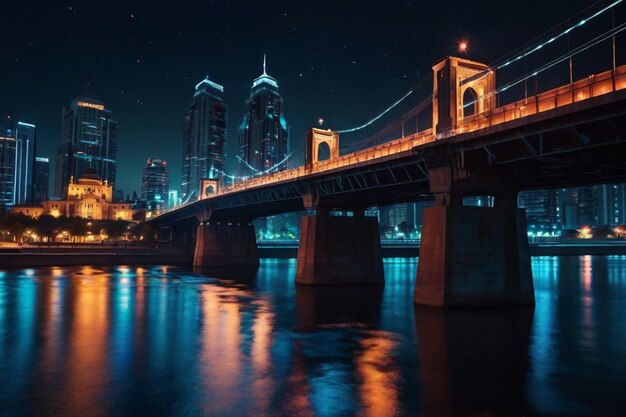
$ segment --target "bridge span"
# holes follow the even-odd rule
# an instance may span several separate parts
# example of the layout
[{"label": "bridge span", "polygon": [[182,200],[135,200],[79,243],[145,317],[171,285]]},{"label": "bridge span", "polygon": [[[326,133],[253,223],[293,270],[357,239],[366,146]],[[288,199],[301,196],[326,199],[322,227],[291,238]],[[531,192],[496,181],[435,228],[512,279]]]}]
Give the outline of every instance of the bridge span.
[{"label": "bridge span", "polygon": [[[285,212],[307,210],[301,221],[296,280],[297,284],[327,285],[348,284],[380,284],[384,282],[377,219],[363,215],[367,207],[434,198],[435,206],[425,209],[414,302],[438,306],[534,304],[534,296],[524,210],[517,208],[517,194],[523,190],[577,186],[625,181],[626,173],[626,65],[497,108],[495,97],[495,71],[482,63],[449,56],[433,66],[432,128],[386,143],[340,156],[338,132],[313,128],[306,133],[305,165],[223,187],[215,180],[203,180],[202,199],[149,220],[174,245],[194,249],[194,265],[201,267],[259,266],[253,219]],[[463,207],[463,197],[493,195],[494,207]],[[324,142],[331,150],[330,159],[319,161],[318,150]],[[332,216],[335,211],[348,212],[349,216]]]}]

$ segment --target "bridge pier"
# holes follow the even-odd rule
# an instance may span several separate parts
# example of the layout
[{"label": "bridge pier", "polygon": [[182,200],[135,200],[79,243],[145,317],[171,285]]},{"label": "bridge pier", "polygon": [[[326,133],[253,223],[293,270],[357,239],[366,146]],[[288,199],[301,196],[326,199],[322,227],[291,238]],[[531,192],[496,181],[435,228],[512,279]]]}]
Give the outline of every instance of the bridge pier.
[{"label": "bridge pier", "polygon": [[376,284],[384,284],[384,277],[378,225],[377,219],[373,217],[364,217],[363,211],[355,212],[355,217],[337,216],[331,216],[326,212],[319,212],[315,215],[306,216],[301,219],[300,239],[297,262],[296,284],[317,285]]},{"label": "bridge pier", "polygon": [[[534,291],[528,244],[525,211],[516,207],[516,193],[501,194],[495,193],[495,207],[462,207],[462,192],[451,187],[443,198],[443,194],[436,195],[439,206],[424,209],[422,235],[414,299],[415,303],[443,307],[466,306],[506,306],[534,304]],[[431,189],[437,180],[431,177]]]},{"label": "bridge pier", "polygon": [[206,221],[199,224],[197,228],[196,244],[195,248],[193,265],[197,267],[258,267],[260,262],[257,249],[255,229],[250,222],[226,222]]}]

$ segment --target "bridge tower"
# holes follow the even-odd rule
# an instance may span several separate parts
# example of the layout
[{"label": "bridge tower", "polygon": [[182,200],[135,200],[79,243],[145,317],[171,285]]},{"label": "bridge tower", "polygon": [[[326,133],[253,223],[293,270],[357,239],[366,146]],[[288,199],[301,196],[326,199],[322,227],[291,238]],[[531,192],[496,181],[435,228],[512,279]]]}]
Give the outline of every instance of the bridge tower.
[{"label": "bridge tower", "polygon": [[464,118],[494,109],[496,105],[495,90],[495,72],[486,65],[478,62],[462,58],[449,56],[436,63],[433,67],[434,80],[433,85],[433,127],[437,135],[449,136],[463,130]]},{"label": "bridge tower", "polygon": [[320,147],[324,144],[326,144],[330,150],[330,158],[331,160],[339,157],[339,134],[328,129],[326,130],[313,128],[305,133],[305,150],[306,154],[305,159],[305,168],[307,172],[310,172],[319,161],[319,153]]}]

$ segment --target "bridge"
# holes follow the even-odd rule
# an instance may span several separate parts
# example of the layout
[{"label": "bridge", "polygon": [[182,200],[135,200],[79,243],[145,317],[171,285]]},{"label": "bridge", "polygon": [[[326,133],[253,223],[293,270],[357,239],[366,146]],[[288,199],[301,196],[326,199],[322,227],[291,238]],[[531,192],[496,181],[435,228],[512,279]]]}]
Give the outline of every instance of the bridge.
[{"label": "bridge", "polygon": [[[307,211],[302,218],[297,263],[296,283],[313,285],[380,284],[384,282],[377,218],[365,216],[365,208],[410,201],[435,200],[435,205],[424,210],[422,239],[414,298],[416,303],[440,306],[522,305],[535,303],[524,210],[517,207],[517,194],[523,190],[577,186],[625,181],[626,166],[626,66],[617,67],[500,107],[496,103],[496,70],[486,64],[450,55],[433,65],[433,95],[413,110],[414,114],[432,106],[432,127],[388,142],[340,156],[338,132],[312,128],[305,135],[305,166],[273,173],[223,187],[215,180],[203,180],[201,200],[149,220],[172,245],[194,248],[194,266],[209,268],[240,266],[256,267],[259,263],[253,219],[286,212]],[[462,204],[465,197],[493,195],[494,207],[467,207]],[[323,143],[330,147],[330,159],[319,160],[319,150]]]}]

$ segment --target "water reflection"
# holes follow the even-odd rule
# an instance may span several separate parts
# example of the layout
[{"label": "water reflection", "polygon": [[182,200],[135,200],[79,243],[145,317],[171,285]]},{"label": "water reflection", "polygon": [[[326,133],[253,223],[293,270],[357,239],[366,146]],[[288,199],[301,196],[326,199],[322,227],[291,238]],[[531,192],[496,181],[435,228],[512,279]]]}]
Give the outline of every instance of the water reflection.
[{"label": "water reflection", "polygon": [[475,310],[442,310],[426,308],[415,308],[415,318],[418,338],[421,370],[424,386],[423,400],[426,415],[439,416],[524,414],[527,410],[525,395],[525,376],[528,366],[528,349],[534,309],[526,308]]},{"label": "water reflection", "polygon": [[[626,409],[622,392],[626,382],[626,327],[623,319],[626,312],[626,256],[573,256],[569,257],[542,257],[533,259],[537,307],[531,338],[530,354],[531,364],[529,375],[529,397],[536,412],[544,414],[591,415],[615,415],[616,411]],[[550,269],[550,274],[536,273]],[[610,280],[618,275],[621,279]]]},{"label": "water reflection", "polygon": [[337,287],[327,286],[311,286],[299,285],[296,291],[296,300],[298,323],[298,330],[305,331],[313,331],[323,326],[364,327],[380,324],[381,303],[383,292],[383,286],[367,286],[363,287],[341,286]]},{"label": "water reflection", "polygon": [[302,416],[353,415],[368,416],[437,415],[615,415],[626,407],[622,393],[626,378],[626,257],[547,257],[533,259],[537,306],[533,309],[441,311],[414,307],[412,301],[416,261],[403,259],[385,260],[386,287],[303,287],[294,285],[295,260],[265,260],[256,272],[226,275],[209,271],[200,273],[172,267],[50,268],[0,272],[0,415],[125,416],[297,415]]}]

